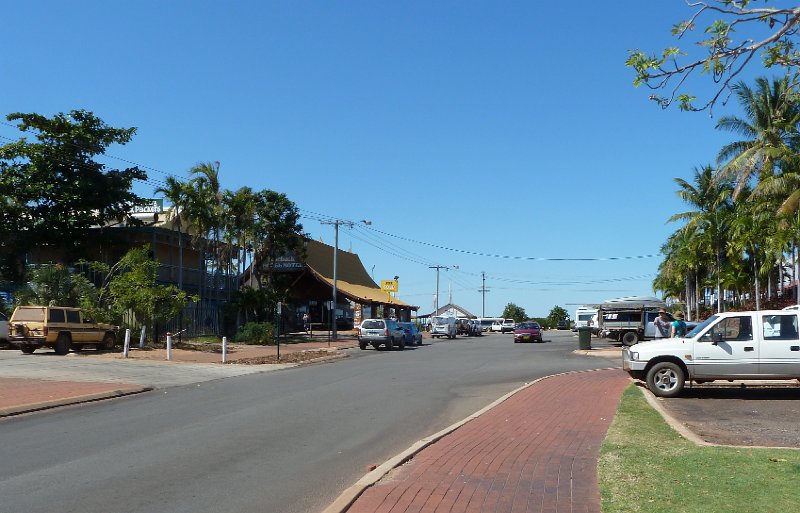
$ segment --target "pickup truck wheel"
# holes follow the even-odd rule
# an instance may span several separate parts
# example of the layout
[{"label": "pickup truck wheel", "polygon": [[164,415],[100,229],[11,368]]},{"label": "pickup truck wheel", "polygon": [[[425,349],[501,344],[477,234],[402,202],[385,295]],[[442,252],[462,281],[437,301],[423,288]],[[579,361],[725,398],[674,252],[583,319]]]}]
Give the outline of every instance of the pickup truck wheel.
[{"label": "pickup truck wheel", "polygon": [[96,345],[96,350],[113,350],[116,344],[116,339],[115,335],[111,333],[107,333],[102,340],[100,344]]},{"label": "pickup truck wheel", "polygon": [[631,346],[639,342],[639,338],[636,332],[629,331],[623,334],[621,341],[623,345],[627,346]]},{"label": "pickup truck wheel", "polygon": [[37,346],[28,344],[24,344],[20,346],[20,348],[21,352],[25,354],[32,354],[37,348]]},{"label": "pickup truck wheel", "polygon": [[646,378],[647,386],[654,395],[661,397],[674,397],[680,394],[684,387],[685,377],[683,370],[678,364],[671,362],[659,362],[652,367],[648,372]]},{"label": "pickup truck wheel", "polygon": [[366,350],[367,344],[367,342],[365,341],[359,341],[359,346],[361,350]]},{"label": "pickup truck wheel", "polygon": [[71,344],[70,335],[63,333],[58,336],[54,348],[56,354],[61,355],[65,355],[69,352]]}]

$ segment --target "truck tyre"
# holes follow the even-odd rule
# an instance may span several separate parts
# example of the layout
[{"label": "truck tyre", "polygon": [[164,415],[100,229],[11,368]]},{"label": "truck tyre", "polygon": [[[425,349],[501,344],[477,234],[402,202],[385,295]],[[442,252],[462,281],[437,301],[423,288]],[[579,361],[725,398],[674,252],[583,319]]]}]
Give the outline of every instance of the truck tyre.
[{"label": "truck tyre", "polygon": [[367,342],[365,341],[359,341],[359,346],[361,350],[366,350],[367,344]]},{"label": "truck tyre", "polygon": [[112,333],[107,333],[104,337],[101,343],[96,345],[96,350],[113,350],[116,343],[116,336]]},{"label": "truck tyre", "polygon": [[28,344],[24,344],[19,346],[22,353],[27,354],[31,354],[37,349],[37,345]]},{"label": "truck tyre", "polygon": [[685,376],[683,369],[675,362],[657,362],[647,373],[646,380],[648,389],[655,395],[659,397],[675,397],[679,395],[684,388]]},{"label": "truck tyre", "polygon": [[639,342],[639,337],[637,333],[632,331],[629,331],[624,333],[621,339],[622,344],[626,346],[631,346]]},{"label": "truck tyre", "polygon": [[71,345],[71,340],[69,335],[65,333],[59,334],[54,347],[55,353],[59,355],[65,355],[69,352]]}]

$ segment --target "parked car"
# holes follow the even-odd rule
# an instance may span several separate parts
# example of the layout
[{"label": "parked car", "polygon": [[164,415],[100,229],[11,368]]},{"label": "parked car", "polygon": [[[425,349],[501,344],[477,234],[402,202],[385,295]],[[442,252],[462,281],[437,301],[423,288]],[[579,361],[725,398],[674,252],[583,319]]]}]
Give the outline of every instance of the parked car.
[{"label": "parked car", "polygon": [[558,320],[556,328],[559,330],[564,330],[568,329],[568,325],[566,321],[567,320]]},{"label": "parked car", "polygon": [[512,332],[513,332],[515,328],[517,323],[514,319],[504,319],[501,325],[501,333]]},{"label": "parked car", "polygon": [[457,332],[455,317],[449,316],[434,316],[430,319],[432,323],[431,328],[431,337],[436,338],[443,336],[452,339],[456,338]]},{"label": "parked car", "polygon": [[365,350],[367,345],[371,345],[376,349],[382,345],[390,350],[396,347],[400,350],[405,349],[405,332],[398,322],[392,319],[365,319],[359,327],[358,340],[360,349]]},{"label": "parked car", "polygon": [[474,336],[482,336],[483,329],[480,320],[476,319],[472,319],[468,321],[470,326],[470,331],[469,335]]},{"label": "parked car", "polygon": [[747,380],[800,379],[800,326],[798,310],[764,310],[760,311],[727,312],[713,315],[682,337],[643,342],[623,349],[623,369],[636,379],[645,380],[648,388],[657,396],[672,397],[679,395],[688,381],[699,383],[716,380]]},{"label": "parked car", "polygon": [[518,324],[515,328],[513,332],[515,343],[526,342],[543,342],[543,338],[542,329],[538,322],[530,321],[529,321]]},{"label": "parked car", "polygon": [[399,325],[404,331],[405,344],[410,345],[415,345],[419,346],[422,345],[422,334],[419,330],[416,324],[409,322],[400,322]]},{"label": "parked car", "polygon": [[470,335],[471,328],[469,324],[470,320],[466,318],[458,318],[456,321],[457,330],[457,334],[462,335]]},{"label": "parked car", "polygon": [[494,321],[491,326],[490,329],[491,332],[495,332],[502,333],[502,321],[498,320],[499,321]]},{"label": "parked car", "polygon": [[77,308],[54,306],[21,306],[16,308],[9,322],[8,335],[10,342],[19,347],[23,353],[29,354],[44,346],[52,347],[58,355],[65,355],[71,350],[79,351],[86,345],[93,345],[98,350],[112,350],[116,344],[116,326],[96,322],[91,319],[81,310]]}]

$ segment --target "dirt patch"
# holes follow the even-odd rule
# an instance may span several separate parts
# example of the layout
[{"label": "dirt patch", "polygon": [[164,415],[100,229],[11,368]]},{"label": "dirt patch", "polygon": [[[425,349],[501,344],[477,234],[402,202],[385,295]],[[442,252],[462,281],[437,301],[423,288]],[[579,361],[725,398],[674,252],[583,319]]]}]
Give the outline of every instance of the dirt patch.
[{"label": "dirt patch", "polygon": [[320,350],[311,350],[307,351],[303,351],[286,353],[282,353],[279,359],[277,354],[273,355],[236,359],[227,363],[236,364],[251,365],[274,364],[301,363],[326,358],[336,357],[343,354],[336,351]]},{"label": "dirt patch", "polygon": [[717,444],[800,448],[800,432],[797,428],[797,422],[800,417],[800,387],[791,384],[773,385],[716,385],[710,384],[687,389],[679,398],[657,399],[666,411],[705,441]]}]

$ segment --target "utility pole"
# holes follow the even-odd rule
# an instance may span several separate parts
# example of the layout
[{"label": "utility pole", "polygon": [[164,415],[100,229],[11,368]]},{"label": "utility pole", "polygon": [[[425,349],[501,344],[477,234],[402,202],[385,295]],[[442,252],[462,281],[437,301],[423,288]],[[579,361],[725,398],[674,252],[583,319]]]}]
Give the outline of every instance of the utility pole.
[{"label": "utility pole", "polygon": [[435,306],[434,315],[438,315],[439,305],[439,273],[440,269],[450,270],[448,266],[437,265],[428,267],[432,269],[436,269],[436,287]]},{"label": "utility pole", "polygon": [[[332,339],[337,340],[337,324],[336,311],[338,303],[337,302],[337,271],[338,249],[338,241],[339,225],[343,225],[353,229],[355,222],[337,219],[330,221],[319,221],[324,225],[333,225],[335,228],[335,242],[333,258],[333,266],[332,303],[331,313],[332,325]],[[366,225],[370,225],[372,221],[363,220],[360,221]]]},{"label": "utility pole", "polygon": [[486,280],[485,276],[485,272],[482,272],[482,288],[478,291],[482,293],[482,317],[485,317],[485,293],[490,289],[486,289],[485,282]]}]

